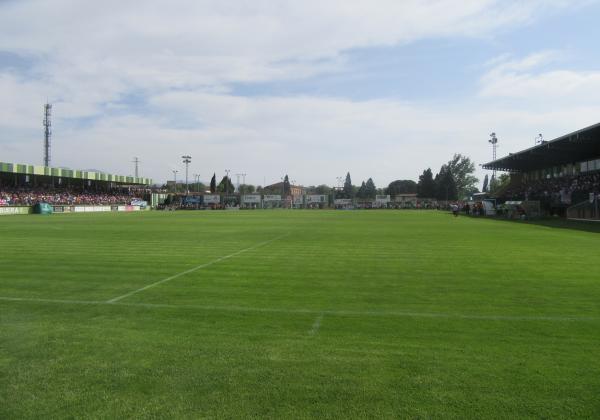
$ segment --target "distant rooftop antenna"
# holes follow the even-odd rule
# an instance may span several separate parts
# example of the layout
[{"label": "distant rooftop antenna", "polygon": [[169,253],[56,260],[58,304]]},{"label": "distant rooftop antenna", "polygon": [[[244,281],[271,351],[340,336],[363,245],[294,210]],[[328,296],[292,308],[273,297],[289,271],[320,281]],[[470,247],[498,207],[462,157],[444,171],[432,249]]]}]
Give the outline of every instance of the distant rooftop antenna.
[{"label": "distant rooftop antenna", "polygon": [[50,147],[51,149],[51,119],[52,105],[47,102],[44,106],[44,118],[43,122],[44,130],[44,166],[49,167],[51,162]]}]

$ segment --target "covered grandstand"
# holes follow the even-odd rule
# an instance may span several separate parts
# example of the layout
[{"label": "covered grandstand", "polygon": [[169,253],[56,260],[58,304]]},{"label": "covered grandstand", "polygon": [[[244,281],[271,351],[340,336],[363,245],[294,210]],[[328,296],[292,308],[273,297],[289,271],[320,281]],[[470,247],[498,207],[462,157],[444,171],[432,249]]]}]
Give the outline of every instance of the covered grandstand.
[{"label": "covered grandstand", "polygon": [[79,170],[22,164],[0,162],[0,187],[24,187],[28,186],[35,187],[48,187],[55,188],[71,186],[95,190],[102,190],[107,191],[113,188],[126,185],[139,186],[149,186],[153,183],[151,179],[138,177],[108,174],[99,171]]},{"label": "covered grandstand", "polygon": [[[69,169],[0,162],[0,214],[17,214],[30,212],[31,208],[41,203],[46,203],[54,206],[54,212],[79,211],[101,211],[120,210],[119,206],[130,206],[136,203],[140,208],[145,206],[144,201],[149,195],[149,188],[152,183],[152,179],[109,174],[97,171],[73,170]],[[11,210],[6,207],[28,207]]]},{"label": "covered grandstand", "polygon": [[565,215],[567,207],[587,201],[593,204],[600,192],[600,123],[598,123],[535,146],[482,165],[484,169],[511,172],[511,182],[497,193],[498,197],[505,200],[539,200],[546,213]]}]

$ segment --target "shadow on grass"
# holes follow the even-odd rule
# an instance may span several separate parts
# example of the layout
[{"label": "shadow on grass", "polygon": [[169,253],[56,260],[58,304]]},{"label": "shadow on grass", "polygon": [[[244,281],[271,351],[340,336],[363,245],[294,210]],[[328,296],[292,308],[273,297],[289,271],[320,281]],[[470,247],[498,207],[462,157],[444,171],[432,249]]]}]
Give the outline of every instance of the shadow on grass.
[{"label": "shadow on grass", "polygon": [[526,220],[525,221],[517,219],[509,219],[499,217],[487,218],[485,219],[508,223],[512,223],[534,225],[554,228],[576,230],[594,233],[600,233],[600,222],[596,221],[582,221],[568,220],[564,218],[550,218],[552,217],[545,218]]}]

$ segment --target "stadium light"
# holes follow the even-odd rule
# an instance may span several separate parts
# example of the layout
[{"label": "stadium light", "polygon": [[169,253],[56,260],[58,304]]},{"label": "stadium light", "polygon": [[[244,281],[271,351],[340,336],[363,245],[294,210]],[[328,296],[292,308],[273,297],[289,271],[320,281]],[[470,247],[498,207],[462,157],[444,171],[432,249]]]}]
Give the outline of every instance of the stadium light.
[{"label": "stadium light", "polygon": [[183,162],[185,164],[186,168],[185,182],[186,186],[186,193],[189,193],[188,182],[188,171],[189,163],[191,163],[191,156],[187,155],[183,155],[185,156],[182,156]]},{"label": "stadium light", "polygon": [[200,174],[194,174],[194,178],[197,185],[197,192],[200,192]]},{"label": "stadium light", "polygon": [[172,170],[172,171],[174,175],[174,190],[176,193],[177,189],[177,176],[178,170]]},{"label": "stadium light", "polygon": [[[497,160],[496,159],[498,143],[498,139],[495,132],[490,133],[490,139],[487,141],[492,145],[493,157],[493,161]],[[496,174],[496,170],[494,168],[493,173],[494,179]]]}]

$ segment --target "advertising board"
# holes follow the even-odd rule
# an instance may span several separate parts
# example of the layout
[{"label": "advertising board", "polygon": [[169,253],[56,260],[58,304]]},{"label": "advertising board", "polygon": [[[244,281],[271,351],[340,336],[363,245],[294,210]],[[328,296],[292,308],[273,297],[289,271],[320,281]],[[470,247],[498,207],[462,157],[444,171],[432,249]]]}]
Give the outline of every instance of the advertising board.
[{"label": "advertising board", "polygon": [[281,195],[264,195],[264,196],[263,200],[267,202],[272,201],[281,201]]},{"label": "advertising board", "polygon": [[376,203],[381,204],[385,204],[391,202],[390,195],[376,195]]},{"label": "advertising board", "polygon": [[243,195],[242,197],[242,201],[243,203],[254,204],[260,204],[261,200],[261,195],[259,194],[252,194],[248,195]]},{"label": "advertising board", "polygon": [[216,194],[212,195],[205,195],[203,196],[204,204],[220,204],[220,195]]},{"label": "advertising board", "polygon": [[325,195],[307,195],[306,198],[306,202],[307,204],[320,203],[326,203],[327,201],[327,196]]},{"label": "advertising board", "polygon": [[334,202],[335,205],[339,205],[344,206],[353,204],[352,203],[352,199],[335,199]]},{"label": "advertising board", "polygon": [[10,215],[23,214],[27,214],[31,213],[31,207],[28,207],[20,206],[18,207],[0,207],[0,215]]}]

